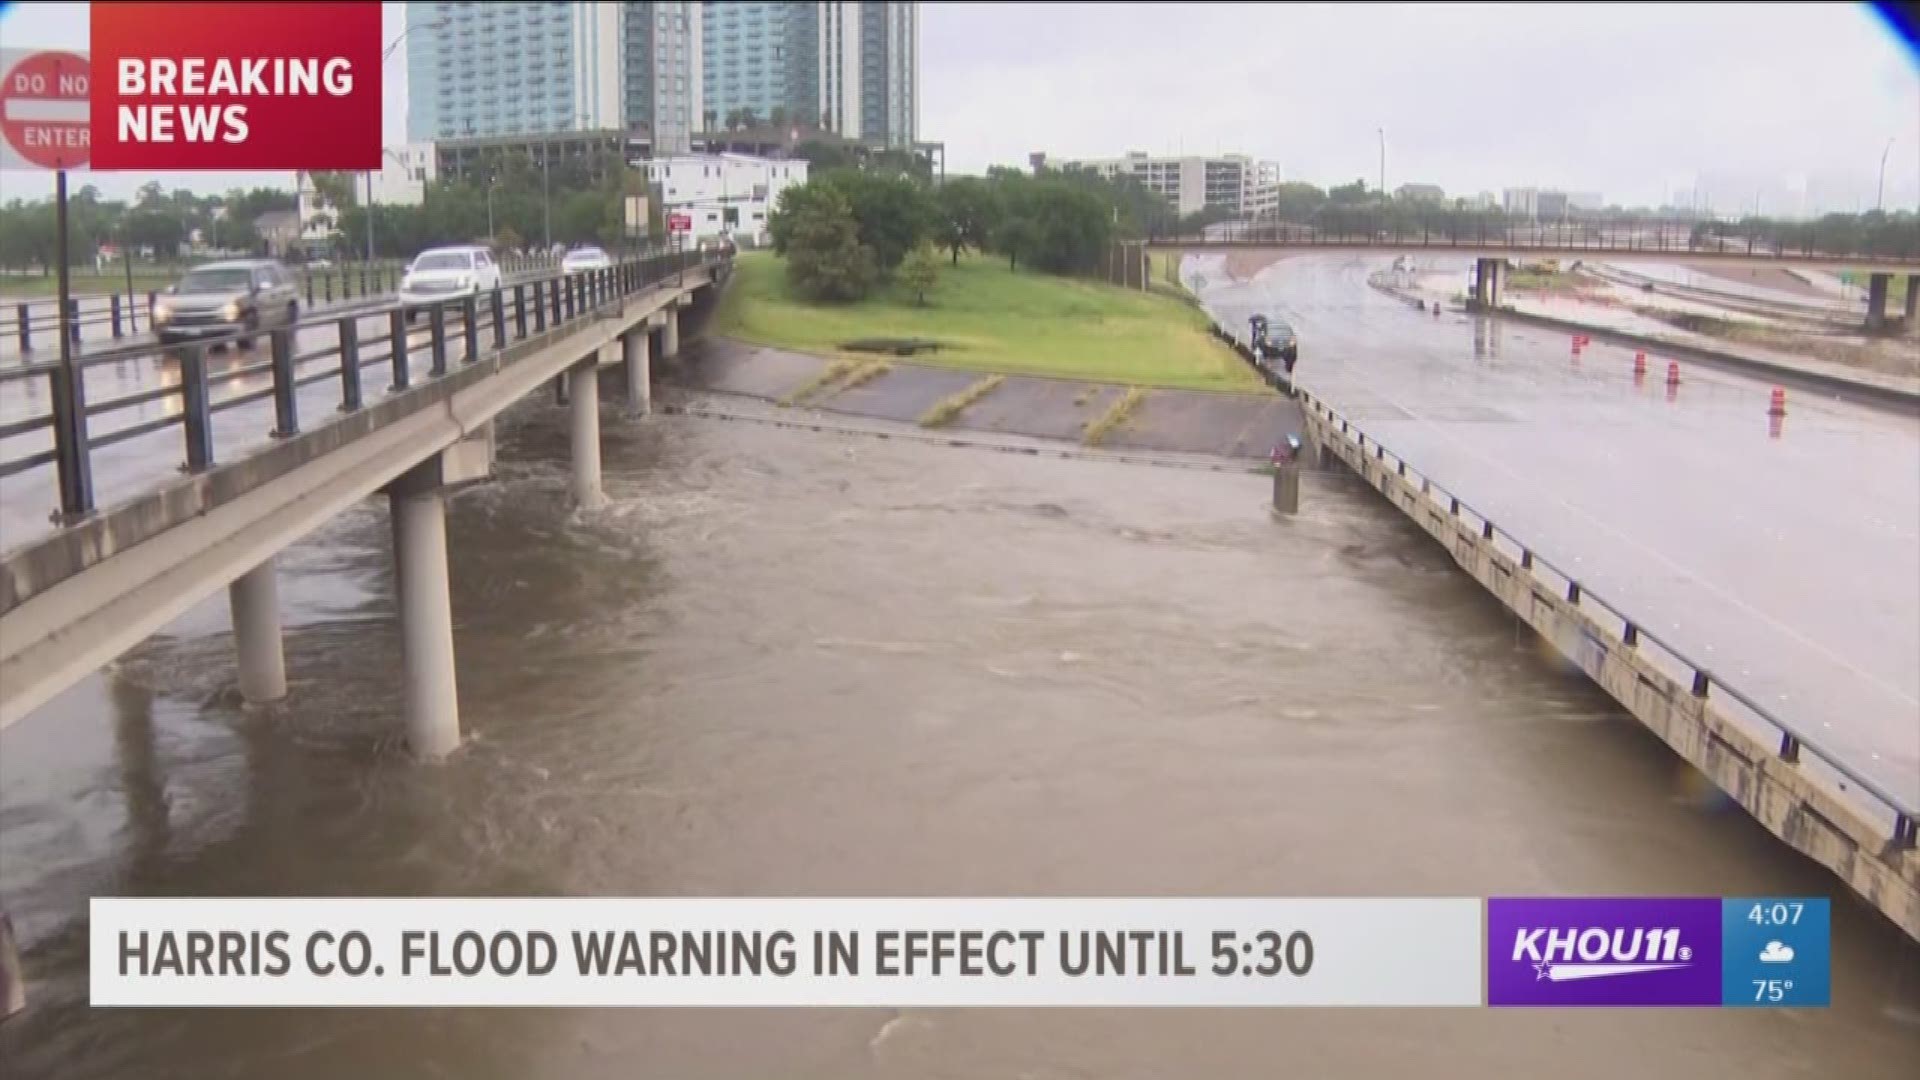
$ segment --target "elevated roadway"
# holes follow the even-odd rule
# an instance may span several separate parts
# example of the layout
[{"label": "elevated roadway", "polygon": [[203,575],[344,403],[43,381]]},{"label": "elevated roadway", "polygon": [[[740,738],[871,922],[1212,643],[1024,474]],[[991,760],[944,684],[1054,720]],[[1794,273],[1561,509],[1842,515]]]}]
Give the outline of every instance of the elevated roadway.
[{"label": "elevated roadway", "polygon": [[1818,750],[1806,764],[1890,837],[1913,843],[1911,818],[1898,825],[1899,809],[1920,806],[1920,491],[1920,418],[1862,405],[1796,394],[1772,417],[1770,384],[1684,362],[1670,386],[1666,358],[1653,355],[1646,376],[1635,378],[1634,351],[1597,342],[1576,353],[1567,335],[1454,312],[1438,318],[1367,287],[1367,275],[1387,260],[1325,254],[1284,259],[1243,283],[1202,259],[1187,259],[1188,278],[1203,277],[1202,300],[1227,325],[1240,326],[1255,310],[1291,321],[1303,342],[1297,377],[1302,388],[1426,478],[1470,506],[1667,647],[1670,671],[1706,670],[1715,684],[1735,689],[1760,709],[1747,719],[1755,732],[1777,739],[1776,717]]}]

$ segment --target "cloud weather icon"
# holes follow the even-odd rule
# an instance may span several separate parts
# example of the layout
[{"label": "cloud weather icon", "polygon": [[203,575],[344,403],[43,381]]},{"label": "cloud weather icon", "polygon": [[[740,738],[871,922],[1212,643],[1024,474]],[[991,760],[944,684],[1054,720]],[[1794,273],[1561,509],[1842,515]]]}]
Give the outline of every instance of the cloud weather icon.
[{"label": "cloud weather icon", "polygon": [[1759,961],[1764,963],[1777,964],[1789,963],[1794,959],[1795,953],[1793,949],[1778,941],[1770,941],[1759,955]]}]

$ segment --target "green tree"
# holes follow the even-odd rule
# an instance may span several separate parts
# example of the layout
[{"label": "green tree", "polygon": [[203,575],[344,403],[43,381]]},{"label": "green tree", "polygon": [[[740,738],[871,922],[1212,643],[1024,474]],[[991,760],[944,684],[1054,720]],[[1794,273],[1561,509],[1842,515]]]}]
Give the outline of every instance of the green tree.
[{"label": "green tree", "polygon": [[998,223],[994,237],[994,247],[1008,256],[1010,269],[1018,269],[1019,258],[1030,253],[1037,239],[1037,229],[1033,221],[1029,218],[1025,207],[1020,207],[1004,215]]},{"label": "green tree", "polygon": [[796,188],[782,193],[781,207],[774,215],[780,223],[775,231],[786,253],[788,281],[798,295],[817,302],[841,303],[862,299],[877,281],[878,271],[873,252],[860,242],[857,224],[850,202],[840,190],[824,185],[808,195],[789,200]]},{"label": "green tree", "polygon": [[343,209],[357,205],[355,181],[355,173],[339,171],[315,171],[308,174],[313,189],[329,205],[337,209]]},{"label": "green tree", "polygon": [[1037,183],[1026,208],[1033,226],[1027,258],[1035,268],[1058,273],[1087,272],[1100,265],[1113,240],[1112,209],[1093,192],[1047,179]]},{"label": "green tree", "polygon": [[927,194],[923,189],[903,177],[891,177],[853,170],[838,170],[827,175],[819,182],[836,188],[845,196],[857,223],[860,244],[871,250],[881,274],[890,274],[929,231],[932,215]]},{"label": "green tree", "polygon": [[931,246],[924,244],[916,247],[903,263],[900,270],[900,283],[913,293],[919,306],[926,306],[926,294],[937,285],[940,270],[935,252]]},{"label": "green tree", "polygon": [[769,123],[773,128],[780,129],[786,128],[788,124],[788,112],[784,106],[775,106],[770,112]]},{"label": "green tree", "polygon": [[1327,192],[1329,201],[1335,205],[1348,206],[1362,204],[1369,201],[1365,179],[1356,179],[1353,183],[1332,188]]},{"label": "green tree", "polygon": [[966,246],[983,252],[991,242],[997,217],[998,205],[994,189],[988,181],[973,177],[958,177],[940,186],[935,197],[936,214],[933,233],[940,246],[948,250],[955,265]]}]

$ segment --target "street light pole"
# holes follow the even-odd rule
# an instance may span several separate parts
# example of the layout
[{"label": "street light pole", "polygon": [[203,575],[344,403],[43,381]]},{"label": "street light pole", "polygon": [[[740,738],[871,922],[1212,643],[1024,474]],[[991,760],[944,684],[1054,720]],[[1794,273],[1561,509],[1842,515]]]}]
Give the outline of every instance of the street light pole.
[{"label": "street light pole", "polygon": [[1876,202],[1876,210],[1884,211],[1884,181],[1887,158],[1896,137],[1890,137],[1883,152],[1880,164],[1878,190]]},{"label": "street light pole", "polygon": [[366,225],[366,260],[370,265],[374,260],[374,242],[373,209],[374,200],[373,191],[373,174],[370,170],[366,175],[366,181],[367,199],[365,211]]},{"label": "street light pole", "polygon": [[1384,137],[1384,127],[1378,128],[1380,152],[1380,191],[1383,202],[1386,198],[1386,187],[1385,183],[1386,167],[1386,147]]}]

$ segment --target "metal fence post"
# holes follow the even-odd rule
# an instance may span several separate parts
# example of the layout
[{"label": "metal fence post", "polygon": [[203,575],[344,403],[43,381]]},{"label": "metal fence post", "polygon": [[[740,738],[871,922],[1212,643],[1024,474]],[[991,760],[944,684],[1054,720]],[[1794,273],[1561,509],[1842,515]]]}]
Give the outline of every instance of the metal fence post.
[{"label": "metal fence post", "polygon": [[271,332],[271,352],[276,425],[271,435],[276,438],[289,437],[298,433],[297,390],[293,354],[293,331],[288,328],[279,328]]},{"label": "metal fence post", "polygon": [[493,332],[493,342],[495,350],[504,350],[506,343],[506,325],[503,292],[497,286],[490,294],[490,310]]},{"label": "metal fence post", "polygon": [[24,353],[30,350],[31,344],[30,305],[26,303],[18,303],[16,307],[17,331],[20,351]]},{"label": "metal fence post", "polygon": [[60,510],[55,520],[71,520],[92,512],[93,498],[85,409],[84,374],[70,356],[50,372],[57,471],[60,496]]},{"label": "metal fence post", "polygon": [[338,331],[341,359],[342,397],[341,412],[357,411],[362,405],[362,393],[357,318],[349,317],[340,320]]},{"label": "metal fence post", "polygon": [[542,332],[546,330],[548,321],[547,310],[547,305],[544,301],[545,283],[537,279],[533,284],[533,310],[536,332]]},{"label": "metal fence post", "polygon": [[315,301],[315,296],[313,284],[313,276],[310,269],[303,273],[305,292],[305,298],[308,306],[312,307]]},{"label": "metal fence post", "polygon": [[479,336],[477,295],[470,293],[462,300],[462,317],[464,336],[464,362],[470,364],[476,362],[479,356]]},{"label": "metal fence post", "polygon": [[524,284],[516,284],[514,292],[515,332],[517,338],[523,340],[527,337],[526,294]]},{"label": "metal fence post", "polygon": [[446,374],[446,340],[445,307],[443,302],[436,302],[432,307],[430,313],[431,343],[431,357],[430,374],[436,377]]},{"label": "metal fence post", "polygon": [[334,290],[333,285],[334,279],[332,271],[330,269],[325,276],[324,300],[328,303],[333,302],[334,296]]},{"label": "metal fence post", "polygon": [[390,358],[392,379],[389,392],[397,392],[407,388],[410,381],[407,316],[403,309],[397,308],[389,312]]},{"label": "metal fence post", "polygon": [[183,399],[183,422],[186,444],[186,471],[197,474],[212,465],[214,459],[211,426],[211,415],[206,368],[206,343],[191,343],[180,354],[181,383]]},{"label": "metal fence post", "polygon": [[68,317],[67,324],[69,339],[77,347],[81,342],[81,333],[79,299],[75,298],[68,298]]},{"label": "metal fence post", "polygon": [[369,293],[368,283],[368,266],[363,263],[359,269],[359,280],[360,292],[363,297]]},{"label": "metal fence post", "polygon": [[112,336],[117,339],[124,336],[122,323],[121,302],[121,297],[117,293],[110,295],[110,315]]}]

